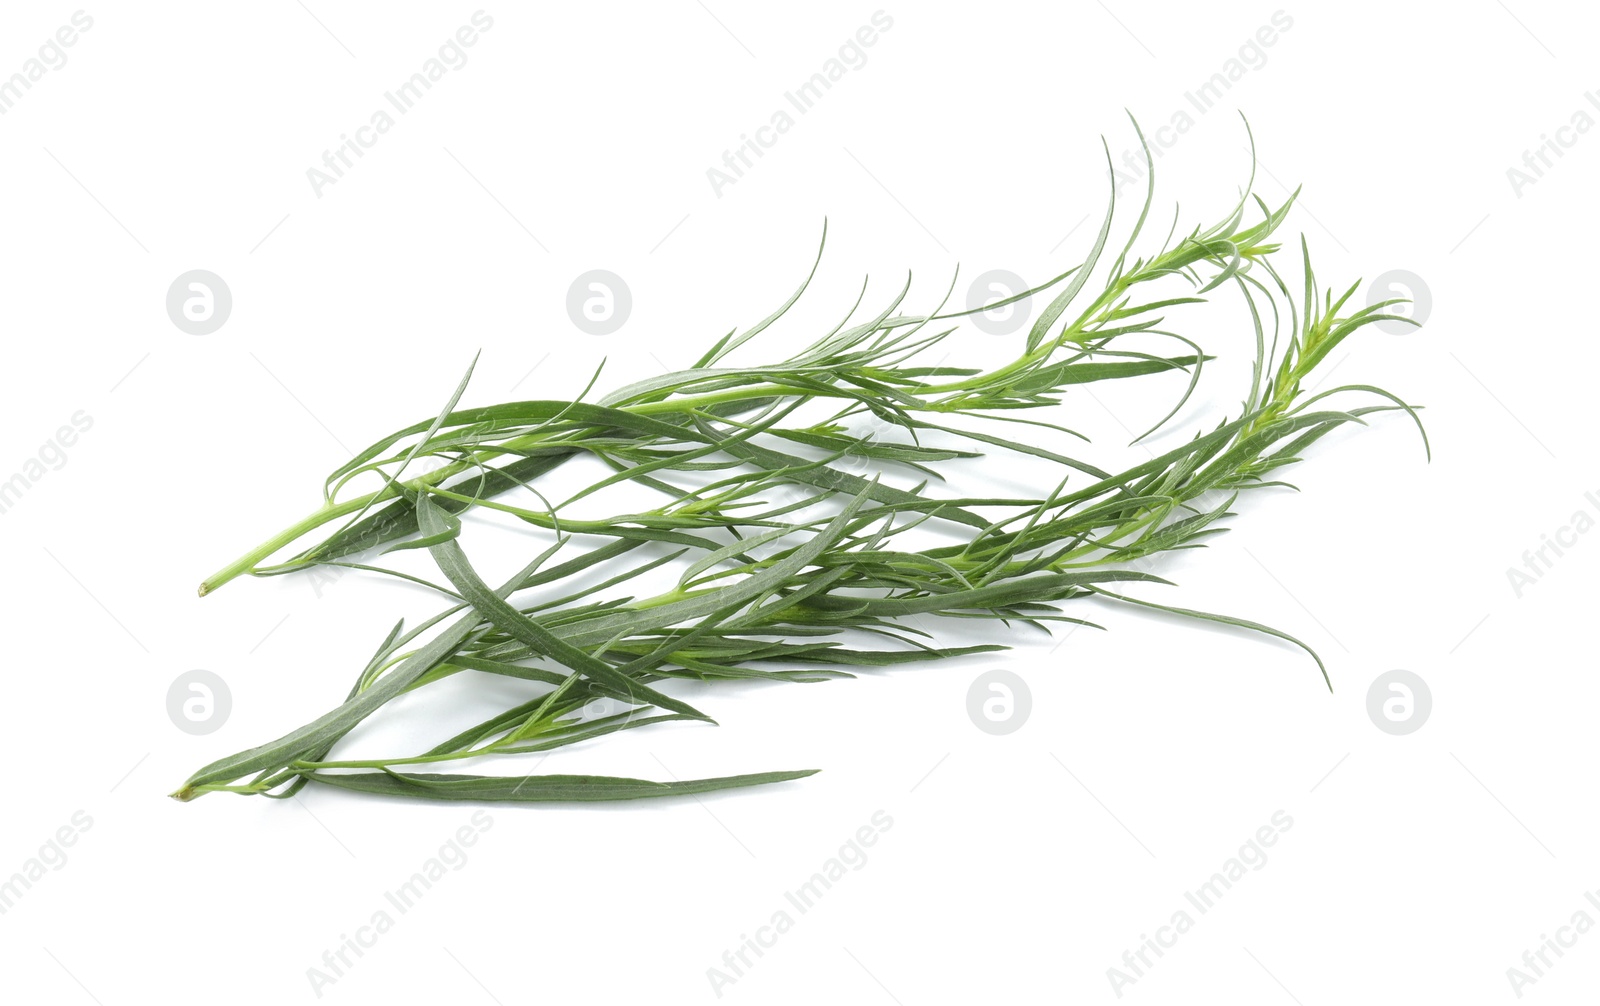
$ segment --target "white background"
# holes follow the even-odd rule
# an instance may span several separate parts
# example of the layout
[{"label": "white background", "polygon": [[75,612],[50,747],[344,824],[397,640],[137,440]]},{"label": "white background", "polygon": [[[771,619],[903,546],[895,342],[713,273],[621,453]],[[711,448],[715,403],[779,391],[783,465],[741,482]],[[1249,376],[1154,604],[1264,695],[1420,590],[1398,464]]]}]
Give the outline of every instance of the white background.
[{"label": "white background", "polygon": [[[0,747],[8,766],[0,876],[21,868],[79,810],[93,825],[0,920],[0,971],[15,1002],[315,1002],[308,973],[469,819],[475,807],[384,801],[313,788],[294,804],[217,795],[184,806],[163,797],[203,762],[275,736],[333,705],[396,615],[435,608],[421,593],[355,574],[317,592],[302,577],[243,581],[198,601],[199,577],[314,505],[321,476],[370,439],[434,411],[477,348],[484,354],[468,403],[573,394],[604,357],[603,387],[691,362],[719,334],[764,317],[804,276],[826,217],[830,244],[808,304],[746,359],[770,359],[833,324],[867,274],[878,304],[913,270],[913,305],[932,307],[955,270],[1008,269],[1036,282],[1082,259],[1107,197],[1102,134],[1116,157],[1136,143],[1123,108],[1156,128],[1272,18],[1273,4],[924,4],[885,8],[893,28],[742,180],[715,195],[705,173],[871,19],[873,4],[659,3],[490,7],[494,27],[344,178],[316,195],[305,173],[472,17],[474,5],[174,3],[87,9],[94,26],[1,117],[0,298],[5,354],[0,479],[18,471],[80,409],[94,426],[0,521],[8,652]],[[1592,442],[1593,244],[1600,131],[1587,133],[1520,196],[1506,172],[1589,103],[1597,19],[1578,5],[1512,0],[1441,6],[1360,2],[1283,8],[1293,27],[1158,161],[1157,230],[1180,203],[1185,227],[1215,222],[1250,173],[1240,109],[1259,143],[1257,191],[1273,205],[1304,184],[1284,238],[1304,233],[1330,286],[1403,268],[1425,280],[1433,310],[1415,334],[1365,332],[1335,356],[1339,380],[1380,384],[1427,408],[1433,463],[1403,417],[1333,435],[1289,476],[1303,491],[1264,490],[1241,501],[1233,533],[1158,569],[1182,584],[1147,596],[1254,618],[1301,635],[1330,662],[1331,697],[1304,653],[1257,636],[1087,604],[1109,632],[1077,631],[1061,647],[1018,634],[1016,652],[817,685],[693,692],[724,725],[662,727],[572,753],[570,769],[663,778],[817,766],[803,783],[679,802],[569,808],[496,806],[466,865],[440,882],[321,997],[346,1002],[718,1001],[707,974],[880,809],[893,828],[721,998],[753,1003],[1115,1002],[1108,972],[1280,809],[1294,821],[1269,855],[1122,997],[1151,1003],[1494,1003],[1516,999],[1506,972],[1600,889],[1600,820],[1593,812],[1593,590],[1600,536],[1585,537],[1518,599],[1505,574],[1600,492]],[[1141,460],[1121,430],[1160,416],[1170,384],[1067,402],[1105,462]],[[967,720],[967,687],[994,665],[1026,675],[1034,709],[1022,731],[992,738]],[[634,312],[616,335],[584,336],[566,316],[567,285],[594,267],[626,279]],[[1423,675],[1435,707],[1420,732],[1390,737],[1367,719],[1367,686],[1395,667]],[[190,737],[166,717],[168,684],[199,667],[229,682],[234,712],[219,732]],[[233,315],[211,336],[179,332],[163,307],[174,277],[201,267],[227,280]],[[76,8],[33,2],[0,13],[0,76],[19,71]],[[1203,388],[1215,410],[1237,407],[1251,341],[1235,322],[1190,330],[1221,358]],[[1600,982],[1600,935],[1584,935],[1523,997],[1576,1004]],[[965,328],[957,353],[992,354],[997,340]],[[1220,415],[1195,408],[1161,445]]]}]

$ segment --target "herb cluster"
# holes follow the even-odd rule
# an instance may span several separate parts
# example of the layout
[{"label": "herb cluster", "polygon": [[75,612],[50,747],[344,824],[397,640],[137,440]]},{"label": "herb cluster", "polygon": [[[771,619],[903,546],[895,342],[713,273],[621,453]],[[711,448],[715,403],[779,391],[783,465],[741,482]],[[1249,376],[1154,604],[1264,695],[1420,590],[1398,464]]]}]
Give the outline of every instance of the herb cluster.
[{"label": "herb cluster", "polygon": [[[813,769],[664,782],[599,776],[459,774],[418,768],[552,750],[624,730],[711,717],[671,694],[672,679],[816,681],[848,675],[846,669],[934,660],[1001,647],[944,645],[923,626],[948,618],[986,618],[1045,629],[1052,622],[1086,622],[1065,612],[1066,602],[1097,597],[1298,639],[1256,622],[1138,599],[1124,590],[1166,580],[1132,566],[1148,556],[1197,546],[1221,530],[1239,491],[1262,487],[1327,433],[1380,411],[1416,411],[1380,388],[1351,384],[1312,394],[1305,383],[1330,351],[1366,324],[1403,317],[1385,312],[1397,300],[1351,310],[1354,284],[1338,296],[1320,290],[1301,239],[1299,295],[1279,271],[1276,235],[1295,198],[1273,209],[1247,189],[1220,223],[1179,235],[1176,220],[1155,254],[1134,257],[1153,202],[1153,172],[1143,205],[1119,254],[1108,255],[1115,195],[1085,261],[1024,296],[1049,298],[1014,360],[991,369],[949,365],[946,342],[962,313],[900,314],[911,281],[886,305],[859,318],[861,298],[832,330],[780,364],[734,365],[729,357],[786,315],[811,280],[762,323],[720,339],[692,366],[589,399],[595,380],[576,397],[459,408],[471,371],[439,414],[380,439],[329,476],[320,508],[206,579],[202,596],[245,574],[273,576],[330,564],[424,580],[357,561],[376,550],[427,549],[451,606],[415,627],[397,624],[359,673],[343,704],[281,738],[202,767],[174,796],[184,801],[213,790],[284,797],[311,782],[376,794],[473,801],[614,800],[708,791],[802,778]],[[1182,372],[1187,386],[1157,430],[1189,402],[1209,356],[1168,319],[1204,308],[1218,291],[1243,298],[1252,322],[1256,362],[1237,416],[1145,462],[1111,473],[1039,441],[1078,436],[1050,419],[1078,385]],[[418,753],[358,761],[333,754],[345,735],[396,697],[465,673],[527,681],[528,699]],[[461,546],[462,515],[485,507],[525,521],[535,555],[511,578],[491,586]],[[1029,456],[1059,473],[1031,499],[965,493],[942,482],[940,463],[998,454]],[[603,461],[611,473],[558,503],[545,497],[540,480],[580,454]],[[663,501],[652,509],[578,517],[573,505],[621,484],[647,488]],[[635,579],[665,568],[680,574],[672,589],[643,597],[624,592]],[[432,468],[408,479],[407,468],[427,458]]]}]

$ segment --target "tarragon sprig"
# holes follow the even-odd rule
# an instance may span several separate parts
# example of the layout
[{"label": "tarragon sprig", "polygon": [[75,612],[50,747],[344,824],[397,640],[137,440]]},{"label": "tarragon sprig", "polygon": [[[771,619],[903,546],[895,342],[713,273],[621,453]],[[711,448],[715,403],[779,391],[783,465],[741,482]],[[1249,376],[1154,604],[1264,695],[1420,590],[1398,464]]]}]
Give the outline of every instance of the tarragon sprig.
[{"label": "tarragon sprig", "polygon": [[[630,799],[799,779],[811,769],[670,782],[569,775],[494,776],[416,772],[417,767],[552,750],[632,728],[711,718],[661,687],[674,679],[816,681],[849,674],[840,667],[893,665],[998,649],[936,645],[919,618],[990,617],[1042,628],[1055,621],[1091,623],[1063,612],[1066,601],[1099,597],[1262,631],[1305,647],[1290,635],[1254,622],[1130,597],[1123,585],[1168,582],[1130,563],[1219,534],[1236,498],[1331,431],[1377,412],[1414,409],[1382,390],[1355,384],[1309,395],[1303,384],[1330,350],[1363,326],[1394,317],[1389,302],[1342,314],[1355,289],[1319,298],[1303,240],[1304,293],[1299,307],[1272,261],[1279,247],[1270,241],[1293,200],[1244,227],[1249,189],[1223,223],[1166,242],[1155,256],[1129,260],[1152,197],[1094,296],[1068,317],[1099,263],[1110,232],[1114,200],[1086,261],[1030,294],[1058,287],[1014,361],[990,371],[921,363],[951,330],[929,330],[955,314],[896,315],[907,290],[866,322],[836,328],[780,366],[723,367],[725,357],[779,319],[806,287],[760,325],[718,341],[691,369],[630,385],[601,399],[521,402],[460,410],[465,379],[441,414],[383,438],[330,476],[323,508],[208,579],[202,593],[246,571],[264,576],[343,560],[378,545],[429,550],[453,605],[410,631],[398,624],[363,668],[343,704],[282,738],[205,766],[174,795],[186,800],[213,790],[286,796],[312,781],[354,790],[435,799],[546,801]],[[956,420],[1003,420],[1070,434],[1066,428],[1013,414],[1057,405],[1073,385],[1180,370],[1192,379],[1159,428],[1190,398],[1206,355],[1191,341],[1162,327],[1166,311],[1198,303],[1225,284],[1240,291],[1253,319],[1257,363],[1239,415],[1171,450],[1114,474],[1042,444],[956,424]],[[342,738],[393,699],[469,671],[530,681],[531,697],[419,753],[357,760],[332,756]],[[940,465],[999,449],[1057,467],[1055,487],[1033,498],[935,495],[926,481],[900,488],[890,477],[910,471],[935,479]],[[477,506],[512,514],[554,541],[512,578],[493,588],[476,572],[460,543],[461,513]],[[537,492],[538,477],[579,452],[601,459],[614,472],[556,505]],[[668,500],[652,510],[577,518],[567,508],[620,482],[650,487]],[[667,566],[681,571],[676,587],[651,597],[607,593]],[[1177,339],[1193,352],[1167,357],[1115,345],[1135,335]],[[262,565],[272,555],[341,517],[350,522],[283,563]],[[1150,282],[1182,276],[1190,293],[1134,299]],[[1311,406],[1350,391],[1378,396],[1382,403],[1339,409]],[[441,469],[403,481],[405,467],[423,455],[449,460]],[[870,416],[905,438],[857,433],[851,421]],[[382,488],[340,500],[352,479],[376,473]],[[538,506],[501,500],[515,488],[531,489]],[[958,541],[931,544],[918,529],[935,526]],[[620,703],[624,712],[587,716],[598,700]],[[848,646],[849,637],[891,641],[892,649]],[[604,543],[554,563],[580,539]],[[776,504],[762,499],[786,487],[801,498]],[[578,586],[595,569],[609,574],[601,582]]]}]

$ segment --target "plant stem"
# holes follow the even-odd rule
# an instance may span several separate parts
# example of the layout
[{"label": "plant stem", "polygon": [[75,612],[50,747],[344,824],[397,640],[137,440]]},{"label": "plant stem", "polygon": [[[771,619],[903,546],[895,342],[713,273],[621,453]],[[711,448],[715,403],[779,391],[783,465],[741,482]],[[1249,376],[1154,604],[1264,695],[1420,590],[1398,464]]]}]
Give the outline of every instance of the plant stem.
[{"label": "plant stem", "polygon": [[363,506],[383,497],[375,494],[341,503],[329,503],[248,551],[205,579],[198,588],[198,595],[203,597],[237,577],[254,571],[258,564],[307,533],[341,516],[359,511]]}]

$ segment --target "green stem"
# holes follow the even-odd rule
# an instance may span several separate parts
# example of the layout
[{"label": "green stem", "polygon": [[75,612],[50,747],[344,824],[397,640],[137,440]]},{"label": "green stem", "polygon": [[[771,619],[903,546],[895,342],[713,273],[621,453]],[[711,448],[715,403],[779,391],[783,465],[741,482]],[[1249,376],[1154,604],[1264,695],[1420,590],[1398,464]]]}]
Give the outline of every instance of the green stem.
[{"label": "green stem", "polygon": [[299,522],[283,530],[206,578],[198,587],[198,595],[203,597],[235,578],[254,571],[257,566],[279,550],[320,526],[347,514],[357,512],[364,506],[378,498],[377,493],[342,503],[328,503]]},{"label": "green stem", "polygon": [[494,748],[501,745],[497,743],[483,748],[475,748],[454,752],[386,759],[359,760],[321,761],[296,760],[288,766],[296,773],[330,769],[383,769],[389,766],[420,764],[491,756],[495,753]]}]

